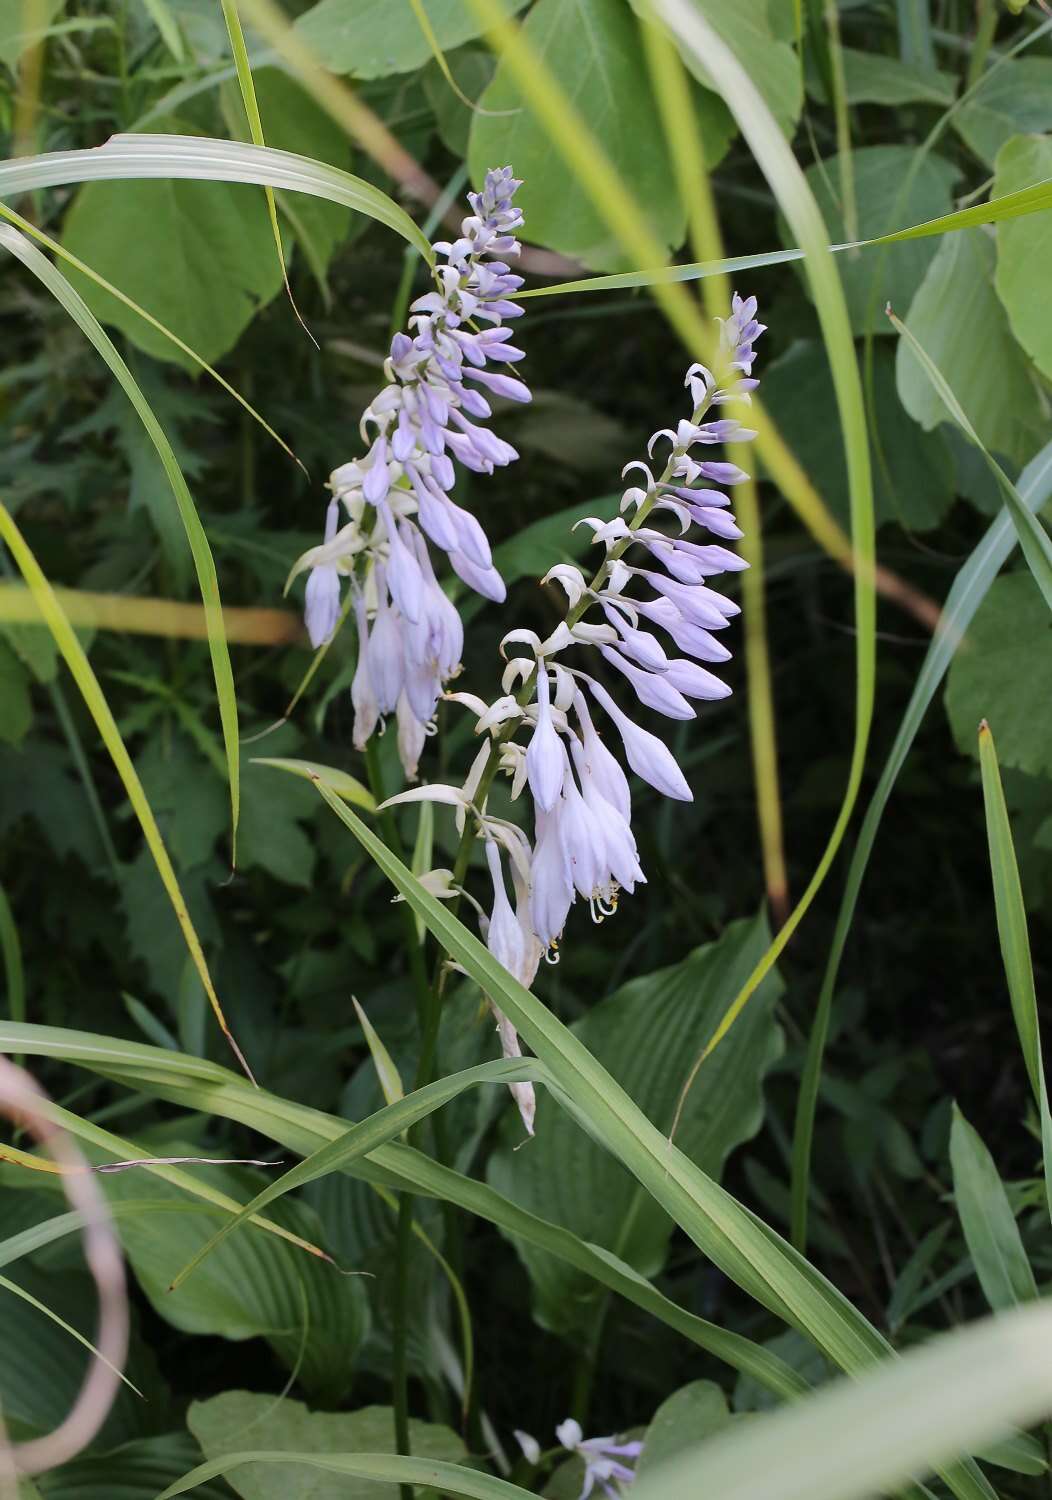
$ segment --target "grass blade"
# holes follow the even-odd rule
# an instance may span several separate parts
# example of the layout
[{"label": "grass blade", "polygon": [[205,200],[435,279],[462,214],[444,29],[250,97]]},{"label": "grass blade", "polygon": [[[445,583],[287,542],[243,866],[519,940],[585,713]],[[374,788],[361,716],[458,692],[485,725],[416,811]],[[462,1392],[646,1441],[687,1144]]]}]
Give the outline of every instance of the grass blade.
[{"label": "grass blade", "polygon": [[[253,143],[258,147],[265,148],[266,143],[248,53],[237,7],[237,0],[221,0],[222,8],[237,77]],[[274,191],[270,184],[264,184],[264,190],[270,223],[285,290],[296,318],[317,348],[317,343],[300,314],[290,286],[279,226]]]},{"label": "grass blade", "polygon": [[84,181],[145,178],[182,178],[256,184],[303,193],[345,205],[388,226],[417,248],[430,266],[435,261],[432,248],[412,219],[385,193],[359,177],[304,156],[267,147],[204,137],[141,134],[117,135],[100,147],[24,157],[0,164],[0,197],[20,195],[35,189]]},{"label": "grass blade", "polygon": [[1002,1311],[1038,1298],[1037,1286],[1005,1188],[990,1153],[980,1136],[954,1104],[950,1141],[950,1153],[955,1203],[969,1253],[986,1300],[993,1311]]},{"label": "grass blade", "polygon": [[323,1146],[267,1186],[216,1233],[173,1279],[171,1290],[175,1290],[224,1239],[252,1216],[286,1193],[339,1169],[385,1144],[476,1084],[527,1081],[546,1082],[547,1070],[533,1059],[513,1060],[498,1059],[440,1079],[381,1109],[344,1132],[338,1139]]},{"label": "grass blade", "polygon": [[94,1358],[104,1364],[132,1391],[138,1396],[142,1397],[142,1393],[119,1368],[106,1357],[92,1342],[44,1303],[20,1285],[0,1274],[0,1288],[18,1297],[43,1314],[91,1353]]},{"label": "grass blade", "polygon": [[[610,1150],[721,1270],[764,1306],[806,1334],[840,1367],[856,1374],[892,1352],[885,1340],[835,1287],[686,1157],[656,1129],[581,1042],[533,995],[510,976],[482,944],[454,915],[446,910],[353,812],[321,785],[319,793],[448,952],[509,1017],[523,1039],[548,1067],[550,1089],[583,1126]],[[972,1464],[944,1476],[959,1497],[990,1494],[981,1474]]]},{"label": "grass blade", "polygon": [[1026,916],[1010,823],[1006,806],[993,734],[984,720],[979,729],[979,756],[999,940],[1014,1018],[1040,1121],[1046,1200],[1052,1218],[1052,1120],[1047,1097],[1036,996]]},{"label": "grass blade", "polygon": [[[387,1185],[447,1201],[494,1224],[505,1233],[553,1254],[661,1321],[699,1347],[786,1399],[805,1391],[807,1382],[769,1350],[679,1307],[616,1256],[523,1209],[486,1184],[466,1177],[412,1148],[393,1143],[379,1148],[347,1170],[371,1184],[390,1202]],[[0,1022],[0,1052],[23,1051],[30,1055],[59,1058],[185,1108],[229,1118],[304,1156],[346,1132],[346,1121],[254,1088],[219,1064],[139,1043],[54,1027]],[[50,1103],[48,1113],[71,1132],[121,1158],[136,1155],[138,1147]],[[205,1183],[176,1168],[152,1166],[146,1169],[206,1201],[219,1204],[221,1198]],[[241,1206],[225,1200],[231,1213]]]},{"label": "grass blade", "polygon": [[[945,676],[955,651],[995,577],[1013,548],[1017,535],[1007,514],[996,518],[959,572],[947,596],[939,630],[930,645],[876,789],[866,811],[850,865],[809,1042],[795,1120],[792,1171],[792,1242],[801,1250],[806,1242],[811,1146],[822,1062],[839,970],[861,888],[883,812],[927,710]],[[1017,490],[1026,510],[1038,511],[1052,495],[1052,441],[1022,472]]]},{"label": "grass blade", "polygon": [[141,783],[99,683],[83,649],[50,584],[5,506],[0,502],[0,537],[8,546],[73,677],[116,768],[134,810],[181,929],[195,967],[207,993],[218,1024],[244,1071],[251,1078],[251,1071],[226,1022],[197,933],[193,925],[166,848]]},{"label": "grass blade", "polygon": [[5,978],[8,1015],[12,1021],[24,1022],[26,1014],[24,972],[19,937],[5,889],[0,884],[0,949],[2,953]]},{"label": "grass blade", "polygon": [[[581,292],[598,292],[642,288],[729,274],[807,259],[811,252],[802,247],[673,265],[656,265],[652,269],[589,277],[521,290],[510,295],[516,299],[556,296]],[[916,225],[907,226],[870,239],[825,245],[829,255],[860,251],[948,233],[1046,211],[1052,208],[1052,178],[1028,187]]]},{"label": "grass blade", "polygon": [[741,1426],[735,1423],[711,1440],[655,1469],[653,1478],[642,1478],[632,1490],[641,1500],[692,1500],[699,1494],[719,1496],[721,1500],[860,1500],[878,1494],[894,1494],[972,1446],[1003,1437],[1015,1424],[1028,1425],[1052,1411],[1052,1307],[1046,1302],[942,1335],[897,1362],[856,1382],[838,1381],[800,1404]]},{"label": "grass blade", "polygon": [[232,825],[232,860],[236,852],[236,837],[240,804],[239,742],[235,688],[224,627],[216,571],[208,541],[174,452],[150,406],[120,354],[86,304],[62,274],[18,231],[0,224],[0,245],[7,249],[41,281],[85,333],[120,384],[142,422],[158,454],[175,497],[192,554],[206,615],[209,648],[213,667],[229,777]]}]

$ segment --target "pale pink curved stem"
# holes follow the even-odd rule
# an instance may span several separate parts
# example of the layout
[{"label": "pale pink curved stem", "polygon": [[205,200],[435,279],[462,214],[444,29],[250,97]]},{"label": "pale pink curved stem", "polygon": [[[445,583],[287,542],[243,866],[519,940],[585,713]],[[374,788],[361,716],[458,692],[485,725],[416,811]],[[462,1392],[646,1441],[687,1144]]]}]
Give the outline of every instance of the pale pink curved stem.
[{"label": "pale pink curved stem", "polygon": [[0,1056],[0,1112],[35,1136],[61,1170],[61,1179],[68,1202],[84,1218],[82,1234],[85,1258],[96,1285],[99,1308],[95,1345],[99,1356],[94,1358],[72,1408],[62,1424],[47,1436],[0,1449],[0,1477],[40,1473],[68,1461],[91,1441],[103,1423],[116,1396],[128,1343],[129,1316],[123,1259],[106,1201],[91,1171],[71,1137],[47,1116],[47,1098],[27,1072]]}]

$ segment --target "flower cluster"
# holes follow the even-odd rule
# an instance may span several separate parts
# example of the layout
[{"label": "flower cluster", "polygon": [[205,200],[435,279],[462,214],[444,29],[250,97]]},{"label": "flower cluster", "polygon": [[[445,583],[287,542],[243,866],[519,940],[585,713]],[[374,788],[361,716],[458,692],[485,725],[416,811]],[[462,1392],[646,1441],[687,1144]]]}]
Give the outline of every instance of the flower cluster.
[{"label": "flower cluster", "polygon": [[355,746],[362,749],[381,720],[397,716],[399,749],[407,775],[412,776],[443,685],[459,670],[464,634],[456,611],[436,581],[425,537],[445,553],[459,578],[490,600],[503,601],[506,588],[492,561],[489,543],[478,521],[452,499],[456,461],[476,473],[490,473],[518,457],[514,448],[479,423],[493,414],[484,392],[522,403],[531,400],[527,386],[505,370],[523,357],[503,323],[524,310],[507,296],[522,284],[508,265],[521,251],[514,233],[524,222],[512,199],[520,184],[507,168],[488,172],[481,192],[468,195],[473,212],[463,220],[458,240],[436,243],[435,288],[412,303],[409,332],[395,334],[385,366],[386,384],[362,414],[361,435],[369,451],[332,472],[324,542],[299,558],[291,576],[310,568],[306,591],[306,626],[315,647],[330,640],[341,615],[341,578],[350,575],[360,654],[353,689]]},{"label": "flower cluster", "polygon": [[[741,537],[725,491],[748,478],[734,463],[710,456],[715,445],[748,442],[756,435],[733,418],[707,415],[714,408],[750,400],[755,342],[765,329],[756,319],[756,300],[734,297],[730,317],[721,322],[719,374],[695,363],[685,375],[693,406],[690,418],[652,435],[646,461],[626,466],[640,480],[625,490],[617,518],[585,520],[606,555],[589,583],[574,565],[554,566],[543,581],[560,585],[567,598],[566,616],[544,642],[531,631],[515,630],[503,637],[502,650],[524,643],[533,655],[510,657],[499,696],[492,704],[461,691],[447,695],[476,713],[476,733],[488,735],[462,788],[428,785],[391,800],[430,798],[455,805],[460,826],[472,815],[484,836],[494,898],[483,936],[495,957],[528,988],[543,956],[557,962],[559,941],[571,907],[580,895],[598,921],[614,913],[620,894],[645,881],[631,824],[632,808],[628,777],[596,728],[590,703],[598,706],[614,726],[630,769],[664,796],[689,802],[693,795],[673,754],[658,736],[633,721],[592,672],[565,663],[566,652],[588,647],[629,684],[640,704],[674,720],[694,719],[693,702],[721,699],[731,691],[705,664],[724,662],[731,654],[718,637],[740,608],[709,585],[712,578],[747,565],[722,543]],[[528,786],[534,805],[533,845],[519,828],[486,812],[486,793],[498,767],[511,774],[513,800]],[[515,1055],[513,1028],[497,1013],[506,1055]],[[660,475],[651,470],[656,448],[667,443],[669,451]],[[515,902],[509,901],[500,855],[508,856]],[[532,1100],[521,1110],[528,1129],[532,1128]],[[695,540],[692,527],[717,540]],[[529,734],[525,746],[515,740],[521,729]]]},{"label": "flower cluster", "polygon": [[[614,1436],[585,1439],[580,1423],[569,1417],[555,1428],[559,1445],[582,1459],[585,1469],[579,1500],[588,1500],[598,1482],[609,1500],[622,1500],[623,1488],[633,1482],[636,1476],[635,1471],[625,1460],[638,1460],[644,1445],[638,1440],[623,1442]],[[535,1465],[542,1457],[539,1442],[529,1433],[517,1430],[514,1434],[527,1460]]]}]

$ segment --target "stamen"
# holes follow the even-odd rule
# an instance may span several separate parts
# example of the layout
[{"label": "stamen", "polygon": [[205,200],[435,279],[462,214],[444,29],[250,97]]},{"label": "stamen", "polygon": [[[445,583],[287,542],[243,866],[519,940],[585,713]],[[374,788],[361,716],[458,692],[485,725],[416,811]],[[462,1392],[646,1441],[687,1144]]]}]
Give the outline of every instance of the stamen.
[{"label": "stamen", "polygon": [[557,939],[553,939],[547,950],[545,950],[544,957],[546,962],[550,965],[555,966],[560,962],[559,944]]}]

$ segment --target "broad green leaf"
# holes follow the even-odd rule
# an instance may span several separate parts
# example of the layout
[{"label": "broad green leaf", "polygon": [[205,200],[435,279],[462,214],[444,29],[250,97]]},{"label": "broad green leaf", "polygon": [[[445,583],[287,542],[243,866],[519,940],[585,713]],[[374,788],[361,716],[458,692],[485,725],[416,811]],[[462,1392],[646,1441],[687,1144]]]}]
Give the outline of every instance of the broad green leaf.
[{"label": "broad green leaf", "polygon": [[[258,866],[285,883],[306,889],[310,887],[316,859],[314,843],[305,826],[314,822],[311,789],[288,777],[287,787],[275,797],[271,777],[263,767],[249,761],[244,773],[242,819],[239,841],[239,864],[244,868]],[[284,730],[275,732],[273,739],[280,742]]]},{"label": "broad green leaf", "polygon": [[940,1336],[895,1362],[853,1381],[841,1380],[797,1404],[759,1419],[732,1426],[689,1453],[679,1456],[633,1487],[634,1500],[695,1500],[700,1493],[730,1500],[856,1500],[880,1494],[916,1491],[916,1482],[975,1444],[986,1445],[1005,1435],[1013,1425],[1027,1426],[1052,1412],[1052,1307],[1044,1302]]},{"label": "broad green leaf", "polygon": [[950,1154],[955,1202],[967,1245],[987,1302],[993,1311],[1001,1311],[1038,1298],[1036,1284],[1004,1186],[991,1156],[981,1138],[955,1105],[950,1140]]},{"label": "broad green leaf", "polygon": [[222,779],[186,736],[177,732],[164,735],[151,735],[136,761],[136,768],[161,832],[176,864],[183,870],[191,870],[208,862],[227,825],[227,799]]},{"label": "broad green leaf", "polygon": [[[909,309],[904,323],[938,368],[947,372],[956,398],[970,416],[984,447],[1017,463],[1030,458],[1047,433],[1047,422],[1025,355],[1013,339],[1005,313],[992,285],[996,249],[989,235],[977,230],[955,234],[942,242]],[[946,406],[913,351],[901,342],[897,352],[898,391],[906,411],[928,431],[947,419]],[[947,307],[955,310],[952,317],[946,316]]]},{"label": "broad green leaf", "polygon": [[[953,206],[953,187],[960,174],[957,166],[930,152],[909,179],[909,193],[901,193],[916,152],[913,146],[886,145],[861,148],[851,153],[858,207],[858,240],[876,239],[903,222],[920,223],[947,214]],[[890,253],[882,247],[843,255],[838,264],[854,333],[892,333],[882,310],[889,300],[896,309],[908,307],[937,251],[935,243],[917,239],[903,244]],[[807,168],[806,177],[835,243],[849,239],[838,198],[841,158],[834,156]]]},{"label": "broad green leaf", "polygon": [[872,103],[890,106],[915,102],[928,103],[945,107],[953,102],[957,82],[952,74],[910,64],[893,55],[868,52],[845,46],[840,49],[848,101],[853,104]]},{"label": "broad green leaf", "polygon": [[1048,1102],[1034,979],[1026,917],[1018,868],[993,735],[985,721],[979,730],[979,754],[999,939],[1015,1024],[1039,1115],[1046,1197],[1052,1217],[1052,1115]]},{"label": "broad green leaf", "polygon": [[953,113],[953,122],[958,133],[981,160],[992,167],[1001,148],[1011,137],[1023,134],[1034,134],[1052,130],[1052,59],[1033,57],[1005,61],[989,74],[969,100]]},{"label": "broad green leaf", "polygon": [[[172,1432],[125,1443],[104,1453],[83,1454],[40,1479],[42,1500],[155,1500],[159,1491],[177,1479],[200,1460],[200,1450],[190,1435],[184,1432]],[[195,1491],[195,1500],[230,1500],[230,1490],[220,1481],[202,1484]]]},{"label": "broad green leaf", "polygon": [[725,1392],[712,1381],[698,1380],[677,1390],[658,1407],[646,1431],[643,1449],[635,1468],[639,1479],[652,1474],[656,1469],[725,1428],[734,1419],[729,1411]]},{"label": "broad green leaf", "polygon": [[[727,996],[735,993],[767,946],[770,937],[764,920],[733,923],[717,942],[698,949],[680,964],[632,982],[590,1010],[572,1031],[664,1134],[671,1130],[687,1062],[701,1050],[722,1015]],[[512,1138],[490,1158],[489,1180],[502,1194],[531,1211],[555,1220],[588,1242],[608,1249],[648,1278],[662,1271],[673,1222],[650,1202],[629,1173],[570,1117],[542,1095],[538,1105],[538,1133],[528,1150],[515,1151]],[[676,1130],[676,1146],[716,1179],[729,1152],[757,1131],[763,1118],[763,1077],[781,1050],[782,1038],[771,1014],[781,986],[772,974],[729,1037],[706,1064],[699,1084],[690,1094]],[[596,1307],[587,1282],[558,1261],[518,1244],[534,1285],[536,1315],[543,1325],[570,1339],[587,1327]]]},{"label": "broad green leaf", "polygon": [[[872,358],[875,517],[878,525],[894,522],[912,531],[923,532],[938,526],[953,502],[955,493],[955,466],[948,446],[940,432],[928,433],[906,418],[897,394],[894,355],[886,347],[876,346]],[[816,341],[798,341],[770,365],[764,374],[763,393],[765,404],[833,513],[844,522],[848,517],[846,465],[839,436],[831,424],[815,419],[816,413],[830,410],[834,390],[825,351]]]},{"label": "broad green leaf", "polygon": [[[268,1448],[316,1455],[394,1452],[393,1412],[389,1407],[371,1406],[347,1413],[312,1412],[300,1402],[230,1390],[209,1400],[193,1402],[188,1413],[187,1424],[207,1458],[214,1461],[245,1447],[248,1443],[265,1442]],[[242,1500],[349,1500],[390,1500],[391,1490],[387,1485],[361,1478],[352,1483],[336,1474],[326,1478],[316,1470],[287,1464],[243,1468],[230,1475],[229,1482]],[[456,1464],[467,1458],[462,1439],[447,1427],[414,1419],[410,1421],[410,1446],[415,1459]]]},{"label": "broad green leaf", "polygon": [[997,579],[991,586],[968,632],[965,645],[953,661],[946,690],[946,709],[958,748],[974,757],[978,753],[976,735],[981,721],[987,719],[995,729],[1001,763],[1034,774],[1052,775],[1052,618],[1030,575],[1018,571]]},{"label": "broad green leaf", "polygon": [[[64,220],[62,245],[148,310],[211,364],[230,350],[254,315],[282,288],[282,270],[272,239],[263,194],[247,187],[172,179],[164,182],[91,182],[79,190]],[[195,373],[198,366],[153,327],[89,279],[71,268],[66,274],[94,314],[157,359],[172,361]],[[169,117],[156,122],[169,135],[183,133],[179,120]]]},{"label": "broad green leaf", "polygon": [[[264,1336],[287,1367],[296,1368],[305,1387],[330,1402],[342,1399],[352,1384],[354,1355],[369,1326],[366,1287],[359,1277],[340,1277],[332,1267],[267,1234],[243,1234],[217,1248],[191,1280],[170,1291],[174,1277],[229,1216],[222,1210],[187,1198],[180,1188],[154,1179],[149,1192],[160,1201],[178,1201],[181,1211],[119,1217],[117,1225],[132,1271],[158,1314],[181,1331],[241,1340]],[[265,1182],[264,1174],[241,1167],[187,1168],[190,1177],[206,1171],[208,1185],[242,1200]],[[286,1203],[270,1217],[315,1243],[321,1230],[315,1215],[302,1204]],[[119,1205],[123,1198],[143,1196],[139,1174],[121,1173],[101,1178],[109,1200]],[[193,1154],[193,1146],[165,1141],[165,1154]]]},{"label": "broad green leaf", "polygon": [[[386,1451],[378,1453],[318,1453],[314,1451],[263,1450],[232,1452],[198,1467],[163,1492],[156,1500],[167,1500],[195,1489],[202,1481],[222,1475],[235,1487],[238,1481],[231,1477],[247,1467],[255,1471],[253,1482],[259,1487],[238,1491],[252,1500],[311,1500],[324,1494],[326,1500],[342,1500],[350,1493],[356,1497],[361,1487],[370,1495],[390,1495],[390,1485],[404,1484],[412,1494],[412,1486],[435,1487],[443,1494],[466,1496],[474,1500],[525,1500],[532,1493],[482,1471],[436,1459],[392,1456]],[[350,1492],[346,1483],[322,1489],[319,1475],[327,1473],[356,1481]],[[287,1477],[290,1470],[303,1476],[294,1492],[287,1489]]]},{"label": "broad green leaf", "polygon": [[[696,0],[698,9],[750,74],[772,115],[786,135],[791,135],[799,117],[803,100],[800,66],[792,47],[786,41],[777,39],[772,30],[766,0],[736,0],[732,6],[723,0]],[[682,47],[683,59],[688,69],[708,88],[720,91],[720,78],[688,47]],[[637,14],[653,16],[649,0],[629,0]],[[706,150],[706,165],[711,169],[713,162]]]},{"label": "broad green leaf", "polygon": [[970,442],[979,449],[995,479],[1018,536],[1024,558],[1050,609],[1052,609],[1052,544],[1043,525],[1025,506],[1021,497],[1002,467],[982,443],[967,413],[963,408],[942,372],[912,333],[892,314],[891,322],[921,366],[950,416]]},{"label": "broad green leaf", "polygon": [[[998,515],[958,573],[946,597],[941,628],[930,645],[876,789],[867,808],[849,868],[809,1042],[794,1131],[792,1179],[794,1244],[805,1246],[812,1132],[825,1046],[839,970],[867,867],[883,813],[921,724],[976,613],[1015,544],[1017,532],[1008,514]],[[1052,446],[1049,442],[1019,477],[1018,489],[1022,503],[1031,513],[1041,508],[1052,494]],[[972,734],[986,709],[980,709],[970,721]]]},{"label": "broad green leaf", "polygon": [[50,153],[0,162],[0,197],[17,196],[37,188],[81,182],[159,178],[267,185],[343,204],[386,225],[416,247],[430,265],[435,254],[418,226],[389,196],[369,182],[318,161],[286,151],[211,138],[174,135],[136,134],[112,136],[104,145],[92,149]]},{"label": "broad green leaf", "polygon": [[[573,94],[575,103],[628,186],[646,195],[651,229],[664,247],[675,248],[684,239],[686,218],[676,187],[656,103],[639,63],[639,38],[635,19],[623,0],[540,0],[524,21],[524,35],[543,57],[557,82]],[[476,183],[494,163],[511,162],[524,184],[518,196],[533,240],[599,268],[623,265],[623,251],[588,198],[576,189],[574,176],[521,91],[508,64],[502,61],[480,102],[489,114],[476,114],[470,134],[469,167]],[[701,123],[708,151],[716,161],[724,154],[729,134],[726,112],[715,103],[715,113]]]},{"label": "broad green leaf", "polygon": [[[320,0],[296,19],[295,30],[331,71],[365,80],[417,70],[432,58],[432,51],[409,0]],[[441,50],[448,51],[480,35],[484,29],[465,0],[424,0],[424,7]],[[523,9],[529,0],[501,0],[503,10],[508,16]],[[498,165],[496,158],[488,165]]]},{"label": "broad green leaf", "polygon": [[67,0],[36,0],[31,7],[22,0],[9,0],[0,13],[0,61],[13,72],[23,52],[46,36],[49,25],[64,7]]},{"label": "broad green leaf", "polygon": [[[1052,378],[1052,313],[1047,296],[1047,279],[1041,273],[1052,261],[1052,213],[1000,225],[997,232],[997,267],[994,284],[1006,311],[1014,336],[1045,376]],[[1052,137],[1020,136],[1011,138],[997,154],[994,194],[1013,192],[1041,178],[1052,177]]]},{"label": "broad green leaf", "polygon": [[30,678],[26,669],[4,640],[0,638],[0,741],[13,745],[21,742],[29,730],[33,719],[33,711],[29,688]]},{"label": "broad green leaf", "polygon": [[576,523],[587,515],[602,514],[604,508],[617,503],[617,496],[601,496],[582,501],[531,523],[493,549],[493,562],[508,584],[532,576],[539,579],[555,562],[580,560],[589,549],[590,539],[585,528],[575,528]]}]

